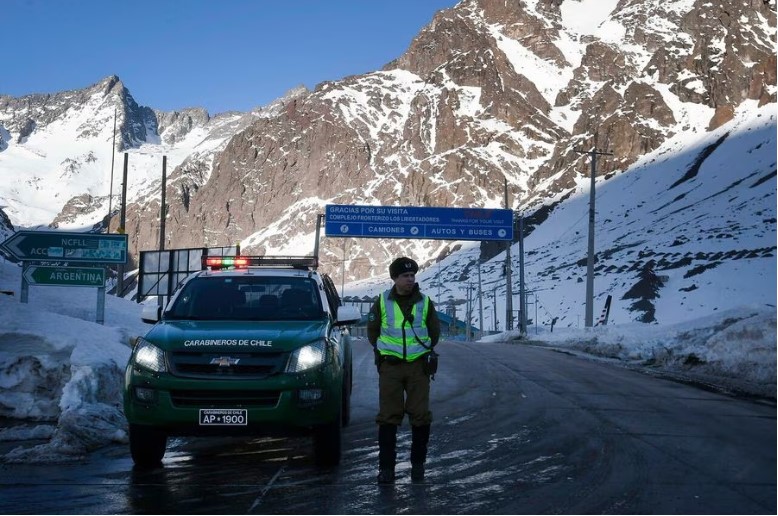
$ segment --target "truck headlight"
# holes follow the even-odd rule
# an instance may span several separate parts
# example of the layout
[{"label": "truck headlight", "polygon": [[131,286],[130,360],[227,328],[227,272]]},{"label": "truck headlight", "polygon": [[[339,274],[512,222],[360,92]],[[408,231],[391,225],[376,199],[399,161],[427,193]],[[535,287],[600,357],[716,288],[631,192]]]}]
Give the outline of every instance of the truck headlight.
[{"label": "truck headlight", "polygon": [[139,337],[135,352],[135,356],[134,360],[136,365],[150,370],[156,372],[167,372],[164,351],[158,347]]},{"label": "truck headlight", "polygon": [[324,363],[326,354],[325,342],[323,340],[318,342],[301,347],[294,351],[291,355],[286,368],[286,373],[298,373],[320,365]]}]

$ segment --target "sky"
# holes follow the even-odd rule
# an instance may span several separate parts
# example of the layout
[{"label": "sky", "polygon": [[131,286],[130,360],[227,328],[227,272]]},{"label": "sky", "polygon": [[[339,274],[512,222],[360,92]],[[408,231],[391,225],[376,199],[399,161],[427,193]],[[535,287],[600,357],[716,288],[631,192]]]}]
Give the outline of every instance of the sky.
[{"label": "sky", "polygon": [[[95,323],[97,296],[94,288],[32,286],[27,304],[20,303],[20,267],[0,257],[0,290],[14,295],[0,294],[0,423],[1,462],[33,464],[78,461],[85,455],[106,445],[128,443],[127,426],[121,407],[123,371],[130,354],[129,342],[152,327],[140,321],[142,304],[108,295],[105,300],[105,321],[103,325]],[[670,325],[627,324],[590,328],[531,328],[530,337],[544,345],[600,360],[608,360],[628,367],[649,369],[653,375],[659,371],[716,386],[723,392],[742,392],[775,399],[776,363],[776,313],[774,307],[753,305],[699,316],[683,323]],[[517,332],[506,332],[482,338],[482,344],[516,341]]]},{"label": "sky", "polygon": [[399,56],[407,49],[414,36],[431,21],[436,11],[456,5],[456,0],[394,0],[390,1],[340,0],[331,2],[310,0],[259,1],[247,0],[206,1],[202,0],[136,0],[131,2],[96,0],[63,1],[53,0],[3,0],[0,30],[9,49],[3,54],[0,95],[18,96],[85,88],[110,75],[118,75],[139,104],[166,111],[190,107],[204,107],[212,115],[229,110],[246,111],[268,103],[301,84],[311,89],[321,82],[374,71]]}]

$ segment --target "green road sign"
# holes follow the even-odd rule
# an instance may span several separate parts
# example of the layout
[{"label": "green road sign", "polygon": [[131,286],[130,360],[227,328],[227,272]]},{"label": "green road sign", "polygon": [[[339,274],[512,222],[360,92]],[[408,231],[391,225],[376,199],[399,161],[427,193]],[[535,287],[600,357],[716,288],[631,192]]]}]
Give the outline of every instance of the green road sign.
[{"label": "green road sign", "polygon": [[127,262],[128,235],[114,234],[78,233],[73,232],[19,231],[0,244],[0,248],[19,260],[28,261],[48,261],[123,264]]},{"label": "green road sign", "polygon": [[24,277],[31,285],[83,286],[94,287],[104,287],[105,283],[105,268],[77,267],[64,267],[48,266],[30,265],[25,268]]}]

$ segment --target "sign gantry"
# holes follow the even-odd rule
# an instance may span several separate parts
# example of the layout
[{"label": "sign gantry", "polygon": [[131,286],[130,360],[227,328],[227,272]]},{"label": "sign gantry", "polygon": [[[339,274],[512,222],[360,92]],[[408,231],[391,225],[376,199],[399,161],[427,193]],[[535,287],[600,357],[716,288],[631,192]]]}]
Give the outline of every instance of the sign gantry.
[{"label": "sign gantry", "polygon": [[326,206],[325,217],[325,235],[329,237],[380,238],[433,239],[458,240],[513,240],[513,212],[509,209],[455,208],[394,206],[340,205],[331,204]]}]

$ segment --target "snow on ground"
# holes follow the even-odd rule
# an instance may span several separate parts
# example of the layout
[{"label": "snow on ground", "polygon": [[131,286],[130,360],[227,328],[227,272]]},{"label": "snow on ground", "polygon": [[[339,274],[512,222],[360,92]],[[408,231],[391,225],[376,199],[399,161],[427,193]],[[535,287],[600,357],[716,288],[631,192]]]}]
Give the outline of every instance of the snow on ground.
[{"label": "snow on ground", "polygon": [[[151,328],[140,321],[141,304],[106,295],[105,325],[96,324],[96,289],[30,286],[28,304],[20,304],[20,266],[0,260],[0,289],[14,295],[0,295],[0,440],[8,451],[0,456],[0,462],[21,463],[48,463],[78,460],[90,451],[111,443],[127,443],[126,423],[122,411],[123,370],[130,353],[130,342]],[[671,326],[632,324],[598,327],[589,330],[565,328],[543,329],[536,336],[534,327],[529,329],[532,342],[580,353],[610,357],[630,365],[655,370],[705,375],[706,383],[726,386],[735,385],[737,391],[775,399],[776,376],[776,307],[741,308]],[[484,337],[483,342],[508,341],[523,345],[514,332]]]},{"label": "snow on ground", "polygon": [[76,459],[91,450],[112,442],[127,442],[126,424],[121,408],[121,391],[123,371],[130,354],[130,341],[150,328],[140,321],[140,304],[106,295],[104,326],[96,323],[97,290],[92,288],[44,287],[34,286],[29,289],[29,304],[20,303],[20,267],[0,259],[0,290],[13,292],[13,296],[0,293],[0,441],[23,441],[47,439],[43,444],[16,447],[0,458],[8,462],[54,462]]},{"label": "snow on ground", "polygon": [[[529,326],[526,338],[531,343],[588,355],[616,360],[633,367],[639,367],[652,372],[682,380],[705,384],[726,392],[776,399],[776,307],[752,305],[740,307],[681,323],[666,325],[635,323],[578,328],[557,327],[550,331],[548,327],[536,329]],[[518,331],[483,337],[480,342],[509,341],[520,338]]]},{"label": "snow on ground", "polygon": [[600,31],[603,27],[618,4],[618,0],[583,0],[579,2],[565,2],[561,4],[560,9],[562,17],[563,26],[567,28],[572,32],[582,35],[607,35],[607,31]]}]

